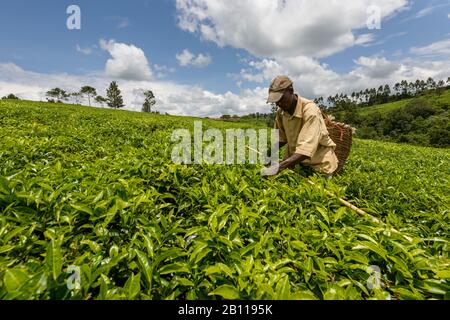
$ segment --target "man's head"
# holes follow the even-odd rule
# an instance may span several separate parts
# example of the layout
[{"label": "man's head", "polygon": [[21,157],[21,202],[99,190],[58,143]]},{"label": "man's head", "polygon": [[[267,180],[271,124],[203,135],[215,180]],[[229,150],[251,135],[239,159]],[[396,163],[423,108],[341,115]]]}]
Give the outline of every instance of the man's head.
[{"label": "man's head", "polygon": [[295,98],[292,80],[286,76],[277,76],[271,83],[269,90],[269,96],[266,103],[274,103],[283,110],[287,110],[291,107],[293,102]]}]

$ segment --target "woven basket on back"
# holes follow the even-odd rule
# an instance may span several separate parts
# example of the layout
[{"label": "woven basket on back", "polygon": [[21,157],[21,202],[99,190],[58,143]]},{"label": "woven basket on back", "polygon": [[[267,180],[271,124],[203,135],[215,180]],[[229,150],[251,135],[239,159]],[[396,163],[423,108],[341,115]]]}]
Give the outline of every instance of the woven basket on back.
[{"label": "woven basket on back", "polygon": [[336,145],[335,153],[339,161],[338,168],[335,172],[337,173],[341,173],[347,160],[350,153],[351,148],[352,144],[353,128],[346,124],[333,121],[330,117],[323,114],[325,121],[326,126],[329,133],[330,137]]}]

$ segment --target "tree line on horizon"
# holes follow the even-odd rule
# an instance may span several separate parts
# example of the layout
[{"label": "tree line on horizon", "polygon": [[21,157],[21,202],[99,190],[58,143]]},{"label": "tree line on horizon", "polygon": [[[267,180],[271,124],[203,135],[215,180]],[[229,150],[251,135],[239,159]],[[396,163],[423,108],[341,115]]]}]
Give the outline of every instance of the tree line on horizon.
[{"label": "tree line on horizon", "polygon": [[326,112],[335,116],[336,121],[347,123],[357,128],[357,134],[359,138],[406,143],[417,145],[440,147],[450,147],[450,106],[447,98],[440,99],[445,90],[450,90],[450,77],[447,81],[447,86],[443,80],[436,82],[430,77],[426,82],[418,81],[409,83],[402,81],[394,86],[395,94],[388,96],[381,97],[378,91],[378,98],[372,89],[368,92],[372,91],[372,100],[383,99],[378,104],[406,99],[405,104],[393,110],[383,112],[376,110],[369,113],[358,112],[362,108],[371,106],[367,100],[359,103],[355,101],[357,94],[352,97],[339,97],[333,101],[335,105],[330,108],[326,108]]},{"label": "tree line on horizon", "polygon": [[450,87],[450,77],[448,77],[446,81],[442,80],[435,81],[431,76],[426,81],[417,79],[416,81],[410,82],[403,80],[395,84],[392,88],[387,84],[381,85],[377,88],[367,88],[363,90],[351,92],[351,94],[339,93],[333,96],[327,96],[326,101],[323,97],[319,97],[313,100],[320,108],[332,112],[341,111],[345,111],[353,107],[360,108],[397,101],[418,96],[428,92],[435,91],[439,94],[443,92],[445,89]]},{"label": "tree line on horizon", "polygon": [[[71,97],[76,104],[80,104],[82,97],[87,98],[89,106],[91,106],[91,101],[93,100],[102,106],[105,104],[109,107],[115,109],[119,109],[125,106],[121,92],[116,81],[112,81],[106,91],[106,97],[97,94],[96,89],[90,86],[83,86],[79,92],[68,93],[62,89],[58,88],[54,88],[46,93],[47,99],[50,102],[61,102],[68,101]],[[152,107],[156,104],[156,100],[155,96],[151,90],[144,90],[144,100],[141,111],[151,113],[152,111]]]},{"label": "tree line on horizon", "polygon": [[[329,96],[325,99],[322,97],[315,98],[314,101],[322,110],[332,113],[343,111],[348,111],[380,104],[388,103],[419,96],[428,92],[436,92],[440,94],[445,90],[450,88],[450,76],[446,81],[442,80],[435,81],[431,76],[426,81],[417,79],[414,83],[403,80],[395,84],[392,88],[387,84],[381,85],[377,88],[368,88],[359,91],[355,91],[350,94],[342,93],[338,93],[333,96]],[[273,123],[277,107],[272,105],[271,112],[267,113],[252,113],[241,116],[225,114],[221,116],[221,120],[255,119],[258,120],[265,120],[270,127]]]},{"label": "tree line on horizon", "polygon": [[[329,96],[325,99],[322,97],[315,98],[314,101],[321,109],[332,113],[342,111],[351,111],[355,109],[402,100],[408,98],[416,97],[428,92],[435,91],[439,94],[444,90],[450,88],[450,76],[446,81],[442,80],[435,81],[431,76],[426,81],[417,79],[414,83],[403,80],[397,83],[391,88],[388,84],[382,85],[377,88],[368,88],[359,91],[355,91],[350,94],[342,93],[338,93],[333,96]],[[59,87],[49,90],[46,94],[48,102],[66,102],[71,100],[76,104],[80,104],[83,97],[87,98],[90,107],[92,99],[102,106],[105,104],[109,107],[116,109],[125,107],[121,93],[116,81],[112,81],[109,86],[106,93],[106,97],[97,94],[96,89],[90,86],[83,86],[79,92],[69,93]],[[276,107],[272,107],[271,113],[252,113],[244,116],[230,115],[222,115],[221,119],[226,120],[251,119],[256,119],[265,120],[269,125],[273,123]],[[144,112],[152,112],[152,107],[156,104],[156,100],[155,96],[151,90],[145,90],[144,95],[145,99],[141,111]],[[1,98],[11,100],[19,98],[13,94]]]},{"label": "tree line on horizon", "polygon": [[[80,106],[83,98],[87,99],[88,105],[91,106],[91,102],[94,101],[102,106],[106,104],[109,108],[118,109],[125,107],[121,92],[116,81],[112,81],[106,91],[106,97],[99,95],[94,87],[90,86],[84,86],[78,91],[70,93],[58,87],[56,87],[46,92],[47,101],[53,103],[60,103],[71,102]],[[144,100],[141,111],[151,113],[153,107],[156,103],[156,98],[152,90],[146,90],[143,92],[144,96]],[[20,100],[17,96],[12,93],[3,97],[2,100]],[[158,111],[153,113],[159,113]]]}]

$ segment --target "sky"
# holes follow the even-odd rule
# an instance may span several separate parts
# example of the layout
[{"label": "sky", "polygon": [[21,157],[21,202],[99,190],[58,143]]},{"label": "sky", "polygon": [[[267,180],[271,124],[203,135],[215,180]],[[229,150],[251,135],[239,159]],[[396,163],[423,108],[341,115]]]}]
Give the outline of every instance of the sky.
[{"label": "sky", "polygon": [[420,1],[400,0],[181,0],[130,0],[126,1],[88,0],[71,1],[59,0],[3,0],[0,4],[0,97],[12,93],[24,99],[45,101],[45,92],[58,86],[72,93],[86,85],[94,86],[100,95],[104,95],[110,82],[117,81],[123,95],[127,110],[141,111],[145,90],[152,90],[157,98],[156,110],[175,115],[218,116],[225,114],[242,115],[257,112],[269,113],[270,107],[266,102],[268,86],[275,76],[285,74],[292,78],[296,92],[301,96],[309,99],[395,83],[404,79],[411,81],[432,77],[438,80],[450,77],[450,2],[443,0]]}]

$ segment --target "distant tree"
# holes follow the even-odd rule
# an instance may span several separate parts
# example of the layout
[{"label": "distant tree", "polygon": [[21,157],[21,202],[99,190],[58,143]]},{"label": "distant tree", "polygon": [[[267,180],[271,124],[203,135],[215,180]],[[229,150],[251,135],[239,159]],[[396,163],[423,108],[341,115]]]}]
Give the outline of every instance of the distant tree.
[{"label": "distant tree", "polygon": [[[276,115],[278,108],[274,102],[272,105],[271,103],[271,112],[268,116],[266,122],[268,126],[268,127],[273,128],[275,127],[275,123]],[[329,100],[332,97],[328,97]]]},{"label": "distant tree", "polygon": [[145,100],[142,107],[142,112],[148,112],[148,113],[152,112],[152,108],[156,103],[156,99],[152,91],[150,90],[146,90],[148,91],[144,91]]},{"label": "distant tree", "polygon": [[53,102],[56,100],[57,102],[61,102],[66,101],[69,97],[70,96],[65,90],[58,88],[53,88],[46,93],[47,99],[48,101]]},{"label": "distant tree", "polygon": [[97,96],[97,93],[95,88],[88,86],[83,86],[80,91],[81,94],[85,96],[87,96],[88,100],[89,106],[91,106],[91,97],[94,98]]},{"label": "distant tree", "polygon": [[353,125],[358,125],[360,124],[362,120],[361,118],[355,109],[356,108],[352,108],[347,110],[346,110],[344,114],[344,122]]},{"label": "distant tree", "polygon": [[95,97],[95,101],[102,106],[109,101],[105,98],[99,95],[98,95]]},{"label": "distant tree", "polygon": [[70,94],[71,97],[75,103],[75,104],[79,105],[81,103],[82,97],[81,93],[79,92],[74,92]]},{"label": "distant tree", "polygon": [[434,146],[446,147],[450,147],[450,130],[448,130],[448,128],[433,127],[432,129],[431,127],[429,134],[430,144]]},{"label": "distant tree", "polygon": [[401,94],[403,98],[408,96],[408,92],[409,86],[408,82],[406,80],[402,80],[400,84],[401,90]]},{"label": "distant tree", "polygon": [[420,91],[422,92],[426,90],[426,82],[423,80],[420,81],[420,84],[419,88],[420,86]]},{"label": "distant tree", "polygon": [[319,98],[314,99],[314,101],[318,107],[324,110],[325,108],[326,110],[326,107],[324,103],[324,99],[323,97],[319,97]]},{"label": "distant tree", "polygon": [[3,97],[2,100],[20,100],[18,97],[13,94],[9,94],[9,95]]},{"label": "distant tree", "polygon": [[391,94],[391,90],[389,85],[387,84],[386,84],[383,89],[383,101],[384,103],[389,101],[389,98]]},{"label": "distant tree", "polygon": [[436,92],[439,96],[442,95],[442,94],[446,88],[445,86],[445,82],[443,80],[439,80],[436,85],[436,89],[435,90]]},{"label": "distant tree", "polygon": [[417,94],[417,86],[416,88],[415,83],[412,82],[408,84],[408,90],[409,94],[413,96]]},{"label": "distant tree", "polygon": [[436,84],[433,78],[429,77],[426,82],[427,88],[430,90],[432,90],[436,88]]},{"label": "distant tree", "polygon": [[400,95],[401,91],[401,87],[400,83],[396,83],[394,86],[394,90],[396,95]]},{"label": "distant tree", "polygon": [[108,106],[115,109],[124,107],[123,100],[120,89],[115,81],[112,81],[107,91],[107,102]]},{"label": "distant tree", "polygon": [[385,119],[384,130],[384,135],[396,136],[403,133],[406,134],[411,130],[414,118],[415,117],[406,110],[407,109],[401,108],[403,109],[396,110],[389,113],[389,117]]}]

